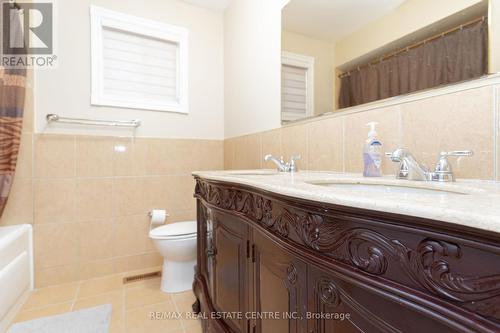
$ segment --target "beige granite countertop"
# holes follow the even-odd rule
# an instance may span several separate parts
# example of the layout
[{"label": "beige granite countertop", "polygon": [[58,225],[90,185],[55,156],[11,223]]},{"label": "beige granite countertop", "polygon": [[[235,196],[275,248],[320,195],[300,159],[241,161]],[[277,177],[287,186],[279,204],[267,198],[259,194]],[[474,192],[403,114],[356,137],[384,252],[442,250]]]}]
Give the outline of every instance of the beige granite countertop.
[{"label": "beige granite countertop", "polygon": [[[500,233],[500,183],[491,181],[465,180],[458,180],[454,183],[421,182],[417,181],[398,180],[393,177],[365,178],[358,174],[301,171],[296,173],[278,173],[272,170],[233,170],[231,171],[213,171],[193,172],[193,175],[207,179],[239,183],[279,194],[321,202],[425,218],[453,223],[489,231]],[[360,187],[351,185],[362,183]]]}]

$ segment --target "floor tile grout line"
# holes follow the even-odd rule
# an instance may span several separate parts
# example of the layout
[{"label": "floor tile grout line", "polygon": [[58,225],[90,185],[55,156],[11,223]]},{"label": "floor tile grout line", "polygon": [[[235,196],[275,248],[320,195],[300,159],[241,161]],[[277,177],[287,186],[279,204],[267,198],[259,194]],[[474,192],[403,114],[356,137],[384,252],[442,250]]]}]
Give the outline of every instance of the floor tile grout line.
[{"label": "floor tile grout line", "polygon": [[41,306],[25,309],[21,309],[18,313],[19,313],[42,310],[50,307],[60,305],[69,303],[73,303],[74,300],[66,300],[68,301],[63,301],[59,302],[51,303]]},{"label": "floor tile grout line", "polygon": [[[104,295],[106,295],[114,293],[120,290],[118,289],[114,289],[116,290],[111,290],[96,294],[90,296],[80,297],[76,296],[70,300],[63,301],[46,304],[42,306],[38,306],[24,310],[20,311],[21,312],[25,312],[35,310],[39,310],[56,305],[59,305],[68,303],[72,303],[71,310],[69,311],[74,311],[74,305],[79,301],[86,300]],[[79,286],[76,295],[78,295],[80,288]],[[124,287],[123,289],[122,287],[123,291],[125,291]]]},{"label": "floor tile grout line", "polygon": [[[172,294],[169,294],[169,296],[173,303],[177,313],[180,313],[180,310],[178,305],[175,299]],[[182,330],[182,332],[186,333],[186,329],[184,324],[184,320],[181,318],[180,322]]]},{"label": "floor tile grout line", "polygon": [[145,304],[128,308],[125,307],[125,313],[128,312],[134,311],[147,307],[158,305],[165,304],[170,302],[175,304],[176,303],[172,300],[166,300],[158,302],[157,302]]},{"label": "floor tile grout line", "polygon": [[124,289],[122,288],[116,288],[118,289],[113,289],[102,292],[88,296],[82,297],[77,298],[77,301],[87,300],[93,298],[105,295],[107,295],[119,292],[120,291]]},{"label": "floor tile grout line", "polygon": [[80,292],[81,284],[83,283],[79,282],[77,288],[74,299],[72,305],[70,309],[71,313],[74,309],[74,307],[78,299],[78,297]]},{"label": "floor tile grout line", "polygon": [[[38,291],[45,290],[50,288],[54,288],[67,286],[69,285],[76,284],[80,283],[80,280],[75,280],[77,281],[71,281],[58,284],[41,287],[34,287],[36,288],[32,291]],[[53,266],[56,267],[62,267],[59,265],[57,266]],[[61,266],[65,266],[67,265],[63,265]]]}]

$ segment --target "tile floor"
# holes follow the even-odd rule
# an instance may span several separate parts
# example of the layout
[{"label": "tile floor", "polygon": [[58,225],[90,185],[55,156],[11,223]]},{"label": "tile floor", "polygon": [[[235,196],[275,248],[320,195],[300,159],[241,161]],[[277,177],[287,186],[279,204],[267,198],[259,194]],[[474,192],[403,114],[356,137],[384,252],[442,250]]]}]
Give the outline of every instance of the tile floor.
[{"label": "tile floor", "polygon": [[[113,307],[109,333],[201,333],[201,325],[197,319],[189,318],[184,314],[191,311],[191,306],[195,299],[191,291],[173,294],[163,293],[160,289],[160,279],[158,278],[125,284],[122,281],[123,277],[143,273],[145,271],[130,273],[120,274],[38,289],[31,295],[13,322],[17,322],[55,315],[86,308],[111,303]],[[152,312],[178,312],[183,313],[183,319],[168,319],[154,320],[150,319]]]}]

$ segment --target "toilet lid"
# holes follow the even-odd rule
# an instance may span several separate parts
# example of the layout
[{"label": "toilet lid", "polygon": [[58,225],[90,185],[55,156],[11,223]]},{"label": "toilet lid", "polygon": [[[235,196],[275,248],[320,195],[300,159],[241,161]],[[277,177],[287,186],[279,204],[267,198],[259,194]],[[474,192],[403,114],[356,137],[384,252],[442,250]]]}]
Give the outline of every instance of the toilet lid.
[{"label": "toilet lid", "polygon": [[197,225],[196,221],[188,221],[186,222],[178,222],[165,225],[155,228],[150,231],[150,237],[155,238],[171,238],[191,236],[195,235],[197,232]]}]

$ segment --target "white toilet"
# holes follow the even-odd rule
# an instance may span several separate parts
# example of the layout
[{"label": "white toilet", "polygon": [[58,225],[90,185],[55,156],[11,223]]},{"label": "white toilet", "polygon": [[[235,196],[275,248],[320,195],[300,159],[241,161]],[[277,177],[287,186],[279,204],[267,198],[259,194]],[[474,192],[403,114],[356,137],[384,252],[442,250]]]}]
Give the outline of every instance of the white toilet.
[{"label": "white toilet", "polygon": [[180,222],[164,225],[151,230],[149,235],[158,250],[164,258],[162,273],[161,289],[165,292],[172,293],[190,290],[194,279],[194,269],[196,262],[197,234],[197,224],[194,220],[187,222]]}]

